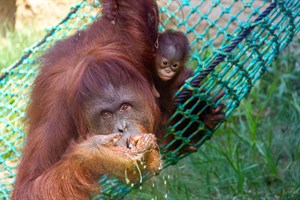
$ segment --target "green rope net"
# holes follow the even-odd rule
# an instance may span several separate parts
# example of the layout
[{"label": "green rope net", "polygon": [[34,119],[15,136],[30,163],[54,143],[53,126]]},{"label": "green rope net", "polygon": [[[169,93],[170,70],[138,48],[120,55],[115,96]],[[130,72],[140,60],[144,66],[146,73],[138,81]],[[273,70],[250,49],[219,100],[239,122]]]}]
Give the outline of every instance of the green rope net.
[{"label": "green rope net", "polygon": [[[164,161],[163,168],[173,164],[187,155],[180,153],[180,149],[197,137],[197,148],[205,141],[211,137],[214,131],[220,124],[213,130],[206,129],[203,123],[199,118],[200,114],[209,106],[215,107],[222,102],[227,106],[224,111],[227,118],[249,92],[251,88],[269,67],[280,51],[290,43],[300,29],[300,0],[262,1],[249,0],[231,1],[180,0],[176,1],[166,0],[158,2],[161,14],[160,32],[167,28],[183,31],[189,38],[192,50],[191,58],[186,65],[195,70],[195,76],[186,81],[183,87],[176,94],[179,99],[183,91],[189,91],[192,95],[179,104],[175,113],[170,119],[173,125],[166,128],[168,134],[174,134],[174,140],[161,150]],[[24,55],[17,62],[1,71],[0,76],[0,185],[0,199],[9,199],[12,190],[18,162],[21,156],[25,128],[23,122],[26,106],[29,100],[30,87],[38,71],[38,58],[56,41],[64,38],[72,34],[76,31],[85,28],[96,18],[101,4],[97,1],[90,1],[84,0],[71,9],[68,15],[56,26],[48,30],[47,35],[40,41],[24,51]],[[102,190],[96,198],[105,199],[121,199],[134,188],[139,185],[130,186],[122,183],[116,179],[103,176],[100,182],[103,186]],[[218,102],[213,101],[217,94],[225,89],[225,94]],[[169,146],[180,141],[178,148],[171,151],[165,151]],[[190,133],[187,138],[183,133]],[[144,176],[144,180],[151,176]]]}]

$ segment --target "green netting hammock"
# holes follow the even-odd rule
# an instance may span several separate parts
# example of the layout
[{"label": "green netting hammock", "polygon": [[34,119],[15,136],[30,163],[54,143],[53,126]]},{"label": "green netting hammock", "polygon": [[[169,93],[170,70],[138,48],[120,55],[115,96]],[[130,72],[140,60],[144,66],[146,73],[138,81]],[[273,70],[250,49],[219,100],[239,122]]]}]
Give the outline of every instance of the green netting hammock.
[{"label": "green netting hammock", "polygon": [[[178,121],[172,126],[167,128],[169,134],[174,134],[175,138],[170,145],[178,140],[187,145],[193,137],[202,134],[197,144],[198,147],[212,136],[213,130],[207,130],[197,116],[208,106],[216,106],[221,102],[226,105],[225,113],[227,118],[239,104],[242,99],[250,92],[251,88],[269,67],[280,51],[289,44],[300,30],[300,1],[296,0],[260,1],[251,0],[229,1],[214,0],[210,1],[200,0],[180,0],[176,1],[167,0],[158,2],[160,9],[162,21],[160,32],[167,28],[184,31],[189,38],[192,49],[192,54],[187,66],[193,66],[196,75],[188,80],[177,94],[177,100],[182,99],[182,91],[191,91],[193,96],[178,105],[176,112],[171,118]],[[31,47],[25,50],[24,55],[17,62],[1,71],[0,76],[0,189],[0,199],[9,199],[11,193],[22,146],[24,141],[24,128],[23,121],[25,108],[29,100],[30,87],[38,71],[38,57],[46,51],[56,41],[64,38],[72,34],[77,30],[83,29],[98,17],[97,13],[101,4],[97,1],[84,0],[71,9],[68,15],[56,26],[48,30],[47,35],[40,41]],[[106,199],[121,199],[134,188],[124,184],[116,179],[104,177],[100,181],[103,186],[101,193],[95,198]],[[186,155],[178,153],[182,146],[171,152],[166,152],[164,148],[161,149],[164,162],[163,168],[175,163]],[[218,102],[213,102],[213,98],[222,90],[227,92]],[[207,103],[200,111],[199,106],[202,101]],[[183,137],[184,132],[193,133],[188,137]],[[144,180],[150,177],[145,175]]]}]

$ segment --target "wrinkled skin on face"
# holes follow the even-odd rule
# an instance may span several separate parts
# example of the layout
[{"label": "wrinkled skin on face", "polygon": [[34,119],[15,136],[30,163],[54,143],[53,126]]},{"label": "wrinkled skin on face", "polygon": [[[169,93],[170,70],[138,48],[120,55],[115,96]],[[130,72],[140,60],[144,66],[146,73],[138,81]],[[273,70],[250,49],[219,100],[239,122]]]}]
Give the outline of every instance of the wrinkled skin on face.
[{"label": "wrinkled skin on face", "polygon": [[162,81],[167,81],[171,80],[177,76],[182,70],[184,66],[184,60],[182,56],[182,52],[179,51],[175,46],[171,45],[165,45],[159,48],[163,49],[161,50],[161,54],[156,55],[156,67],[157,73],[159,77]]},{"label": "wrinkled skin on face", "polygon": [[122,133],[125,135],[126,132],[133,132],[139,130],[140,125],[148,132],[153,132],[153,122],[154,120],[149,107],[146,103],[143,96],[137,92],[129,85],[121,86],[118,89],[111,85],[108,85],[105,89],[101,89],[101,94],[96,95],[89,100],[86,104],[86,119],[89,127],[89,131],[95,134],[107,135],[116,132]]},{"label": "wrinkled skin on face", "polygon": [[[118,156],[122,156],[127,157],[128,164],[119,168],[115,166],[106,166],[110,169],[115,169],[112,173],[118,176],[122,179],[128,179],[132,181],[140,177],[139,171],[147,170],[154,173],[158,173],[161,163],[156,138],[153,133],[154,129],[153,125],[155,120],[151,113],[151,111],[144,96],[134,90],[132,86],[127,85],[116,88],[109,84],[106,88],[101,91],[101,95],[96,96],[92,98],[87,102],[85,115],[88,125],[89,132],[93,135],[104,138],[111,135],[112,138],[106,142],[112,149],[116,148],[119,153],[110,159],[118,159]],[[111,163],[113,162],[107,161],[106,163]],[[110,158],[107,157],[108,161]]]}]

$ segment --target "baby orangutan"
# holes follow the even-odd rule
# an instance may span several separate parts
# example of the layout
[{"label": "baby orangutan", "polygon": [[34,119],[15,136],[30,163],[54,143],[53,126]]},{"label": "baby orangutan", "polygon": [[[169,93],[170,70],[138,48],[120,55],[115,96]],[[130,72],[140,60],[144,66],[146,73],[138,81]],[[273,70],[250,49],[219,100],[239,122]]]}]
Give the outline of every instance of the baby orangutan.
[{"label": "baby orangutan", "polygon": [[188,58],[190,49],[188,40],[184,33],[179,31],[168,30],[158,36],[158,46],[155,63],[156,67],[155,86],[157,90],[160,95],[159,102],[162,112],[168,116],[174,108],[173,103],[173,96],[175,92],[179,89],[186,79],[192,76],[193,72],[185,67],[185,63]]},{"label": "baby orangutan", "polygon": [[165,82],[176,81],[181,72],[185,69],[184,65],[188,57],[190,48],[189,46],[189,42],[187,38],[184,33],[179,31],[168,30],[158,36],[158,46],[156,58],[156,66],[157,74],[161,82]]},{"label": "baby orangutan", "polygon": [[[163,123],[166,123],[169,118],[175,111],[174,98],[175,92],[184,84],[185,80],[194,75],[193,72],[185,67],[185,64],[189,56],[190,49],[188,40],[184,33],[179,31],[168,30],[158,36],[158,46],[155,61],[156,68],[155,81],[155,87],[160,95],[158,99],[161,110],[162,111]],[[208,107],[200,114],[198,116],[199,120],[203,121],[208,129],[212,129],[216,127],[219,122],[225,119],[225,115],[221,111],[225,108],[224,104],[221,104],[215,108]],[[184,146],[180,151],[181,153],[195,151],[198,149],[194,146],[203,136],[203,134],[198,133],[191,139],[190,144]],[[183,133],[183,137],[188,137],[198,129],[198,124],[195,123]],[[161,130],[162,134],[158,137],[163,138],[165,144],[167,144],[174,140],[174,136],[171,134],[167,136],[164,135],[164,130]],[[182,124],[175,129],[175,131],[183,129],[190,124],[190,120],[185,120]],[[206,102],[200,102],[197,107],[193,109],[193,112],[199,112],[206,104]],[[177,141],[167,150],[173,150],[181,145],[181,141]],[[199,100],[195,99],[186,106],[187,109],[191,109]],[[224,94],[224,90],[216,95],[214,102],[218,101]],[[176,124],[178,119],[179,120],[183,119],[178,117],[169,122],[169,125]],[[190,99],[188,95],[185,100]]]}]

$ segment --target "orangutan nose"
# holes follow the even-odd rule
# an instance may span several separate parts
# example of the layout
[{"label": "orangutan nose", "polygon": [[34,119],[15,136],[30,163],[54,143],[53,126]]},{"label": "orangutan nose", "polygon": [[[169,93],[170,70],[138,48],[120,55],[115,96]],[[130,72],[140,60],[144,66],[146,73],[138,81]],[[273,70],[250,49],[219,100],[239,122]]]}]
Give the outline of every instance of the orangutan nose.
[{"label": "orangutan nose", "polygon": [[121,121],[119,124],[118,122],[116,129],[117,127],[117,131],[118,131],[120,136],[123,136],[124,134],[127,130],[127,124],[125,120]]},{"label": "orangutan nose", "polygon": [[169,73],[172,71],[170,69],[166,69],[166,72]]},{"label": "orangutan nose", "polygon": [[126,143],[127,148],[132,149],[133,148],[133,144],[130,142],[130,138],[127,138]]},{"label": "orangutan nose", "polygon": [[124,129],[122,129],[118,128],[119,135],[122,136],[124,135]]}]

